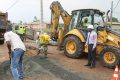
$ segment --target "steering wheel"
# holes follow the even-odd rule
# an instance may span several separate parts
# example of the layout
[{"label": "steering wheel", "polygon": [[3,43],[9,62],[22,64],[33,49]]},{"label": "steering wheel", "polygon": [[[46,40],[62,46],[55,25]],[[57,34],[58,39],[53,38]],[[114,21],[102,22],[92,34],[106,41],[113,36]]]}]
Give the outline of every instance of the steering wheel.
[{"label": "steering wheel", "polygon": [[98,22],[99,23],[94,23],[94,25],[98,25],[97,26],[101,24]]},{"label": "steering wheel", "polygon": [[98,23],[94,23],[94,27],[96,28],[100,25],[99,21]]}]

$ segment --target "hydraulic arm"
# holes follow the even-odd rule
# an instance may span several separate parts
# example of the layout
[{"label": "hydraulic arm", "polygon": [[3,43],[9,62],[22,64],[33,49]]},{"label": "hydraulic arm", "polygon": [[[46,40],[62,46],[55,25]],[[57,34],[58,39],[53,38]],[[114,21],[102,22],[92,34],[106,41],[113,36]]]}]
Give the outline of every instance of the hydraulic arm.
[{"label": "hydraulic arm", "polygon": [[67,33],[69,29],[68,29],[71,17],[62,7],[60,3],[58,1],[54,1],[51,5],[50,7],[51,11],[51,18],[52,30],[51,39],[56,40],[58,37],[58,35],[56,35],[58,30],[59,18],[61,17],[64,23],[64,31],[63,29],[65,35]]}]

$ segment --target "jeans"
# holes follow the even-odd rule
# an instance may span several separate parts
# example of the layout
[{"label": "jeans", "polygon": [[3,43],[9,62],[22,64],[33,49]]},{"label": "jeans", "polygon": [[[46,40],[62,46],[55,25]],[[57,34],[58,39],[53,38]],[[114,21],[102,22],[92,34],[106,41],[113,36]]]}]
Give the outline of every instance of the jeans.
[{"label": "jeans", "polygon": [[19,48],[15,49],[12,53],[11,60],[11,69],[14,80],[20,80],[20,77],[23,77],[23,66],[22,62],[23,60],[24,50],[23,50]]},{"label": "jeans", "polygon": [[96,56],[96,47],[93,52],[92,50],[93,46],[93,44],[88,44],[88,65],[96,66],[95,65],[96,58],[95,60]]}]

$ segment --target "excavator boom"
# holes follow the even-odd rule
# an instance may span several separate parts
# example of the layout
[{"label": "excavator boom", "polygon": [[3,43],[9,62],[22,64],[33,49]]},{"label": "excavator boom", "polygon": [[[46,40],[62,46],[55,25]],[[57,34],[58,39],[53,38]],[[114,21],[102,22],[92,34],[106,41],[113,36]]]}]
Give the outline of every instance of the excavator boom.
[{"label": "excavator boom", "polygon": [[64,23],[64,34],[68,32],[68,28],[71,18],[71,17],[67,12],[67,10],[66,12],[58,1],[54,1],[54,3],[53,1],[50,7],[51,11],[51,18],[52,30],[51,39],[55,40],[59,37],[56,35],[58,29],[59,19],[61,17]]}]

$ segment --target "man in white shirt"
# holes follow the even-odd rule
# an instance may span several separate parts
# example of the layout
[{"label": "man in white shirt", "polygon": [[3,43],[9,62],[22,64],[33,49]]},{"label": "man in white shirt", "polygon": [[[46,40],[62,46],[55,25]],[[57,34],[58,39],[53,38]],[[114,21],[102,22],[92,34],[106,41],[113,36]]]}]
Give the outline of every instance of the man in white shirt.
[{"label": "man in white shirt", "polygon": [[88,64],[84,66],[90,66],[91,68],[95,68],[95,64],[96,52],[97,36],[97,34],[94,30],[94,29],[93,25],[89,25],[88,28],[88,32],[89,30],[88,34],[87,39],[85,46],[88,46]]},{"label": "man in white shirt", "polygon": [[24,44],[20,38],[16,33],[12,32],[12,29],[9,25],[6,30],[6,33],[4,35],[5,41],[7,45],[9,52],[8,52],[11,59],[11,69],[14,80],[22,80],[23,78],[23,67],[22,69],[23,65],[24,64],[22,64],[24,52],[26,51],[26,49]]}]

